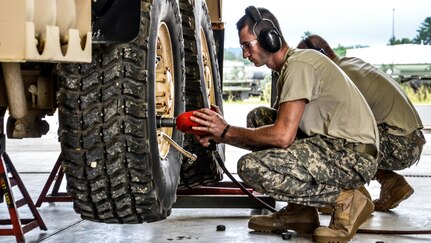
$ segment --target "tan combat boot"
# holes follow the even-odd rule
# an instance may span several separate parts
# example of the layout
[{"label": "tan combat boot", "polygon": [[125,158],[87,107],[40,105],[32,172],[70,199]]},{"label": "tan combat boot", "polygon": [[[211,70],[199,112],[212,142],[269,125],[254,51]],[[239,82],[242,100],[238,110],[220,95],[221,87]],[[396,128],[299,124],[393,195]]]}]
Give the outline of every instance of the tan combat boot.
[{"label": "tan combat boot", "polygon": [[315,230],[313,234],[313,240],[321,243],[334,242],[343,243],[352,239],[360,225],[365,222],[374,210],[374,206],[371,200],[358,190],[343,190],[338,197],[336,201],[335,209],[332,215],[329,227],[320,227]]},{"label": "tan combat boot", "polygon": [[[332,214],[333,210],[333,207],[331,206],[325,206],[327,207],[322,207],[318,208],[318,211],[322,213],[323,214]],[[368,198],[371,200],[371,196],[370,194],[364,186],[361,187],[357,189],[362,193]]]},{"label": "tan combat boot", "polygon": [[293,230],[300,234],[312,234],[316,228],[320,226],[318,214],[316,208],[289,203],[286,207],[277,212],[270,215],[254,216],[249,220],[248,226],[249,228],[259,232],[274,232],[276,233],[288,229]]},{"label": "tan combat boot", "polygon": [[381,184],[380,193],[380,198],[375,200],[374,201],[376,211],[387,211],[396,207],[400,204],[399,203],[411,196],[414,192],[414,190],[407,182],[404,177],[392,171],[384,170],[379,169],[376,174],[374,179],[375,179]]}]

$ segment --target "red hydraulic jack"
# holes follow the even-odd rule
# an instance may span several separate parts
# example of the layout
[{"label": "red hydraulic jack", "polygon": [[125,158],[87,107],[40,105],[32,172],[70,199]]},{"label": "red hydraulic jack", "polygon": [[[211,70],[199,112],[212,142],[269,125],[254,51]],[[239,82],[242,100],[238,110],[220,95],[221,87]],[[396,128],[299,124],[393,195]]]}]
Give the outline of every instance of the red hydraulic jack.
[{"label": "red hydraulic jack", "polygon": [[[24,234],[38,226],[41,230],[48,230],[44,223],[21,179],[5,150],[5,136],[2,132],[0,135],[0,193],[0,204],[4,197],[10,218],[11,219],[0,219],[0,225],[12,225],[12,228],[0,229],[0,236],[15,236],[17,242],[25,242]],[[25,205],[27,204],[34,218],[19,218],[18,208]],[[23,198],[15,201],[12,186],[17,186]]]}]

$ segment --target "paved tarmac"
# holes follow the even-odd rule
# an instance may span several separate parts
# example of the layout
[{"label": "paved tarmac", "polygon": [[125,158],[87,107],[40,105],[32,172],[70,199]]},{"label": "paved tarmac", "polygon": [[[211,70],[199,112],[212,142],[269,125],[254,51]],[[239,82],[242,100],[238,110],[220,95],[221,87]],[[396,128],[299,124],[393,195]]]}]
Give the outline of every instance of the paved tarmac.
[{"label": "paved tarmac", "polygon": [[[73,211],[72,202],[60,202],[50,203],[44,202],[38,210],[48,230],[44,231],[37,228],[25,233],[26,242],[63,243],[88,242],[201,242],[209,243],[216,242],[284,242],[280,235],[274,234],[261,234],[250,231],[247,227],[248,220],[252,214],[269,213],[265,210],[258,210],[250,208],[224,208],[222,204],[219,208],[174,208],[171,215],[167,219],[158,222],[133,225],[101,224],[83,220]],[[368,221],[362,225],[360,229],[387,230],[401,230],[405,231],[418,230],[431,230],[431,202],[430,198],[431,172],[431,142],[425,145],[420,163],[400,172],[415,189],[415,193],[398,207],[388,212],[374,212]],[[57,122],[55,117],[49,117],[48,120],[52,128],[47,136],[38,139],[8,140],[6,150],[18,172],[34,202],[36,202],[58,156],[60,151],[56,133]],[[431,234],[378,234],[358,233],[351,242],[431,242]],[[245,125],[245,114],[255,105],[225,105],[225,112],[228,122],[234,125]],[[236,173],[236,160],[248,151],[226,146],[226,165],[232,173]],[[379,185],[373,180],[367,187],[374,199],[378,196]],[[307,235],[299,235],[293,237],[289,242],[311,242],[311,237]],[[8,218],[5,203],[0,203],[0,219]],[[19,211],[21,219],[31,216],[25,205]],[[0,242],[15,242],[15,238],[11,236],[0,236]],[[327,225],[330,219],[328,215],[320,215],[321,225]],[[226,226],[226,231],[216,231],[217,224]],[[287,204],[283,202],[277,202],[275,208],[279,209]],[[431,133],[426,134],[426,140],[431,141]],[[60,191],[64,191],[65,185],[61,185]]]}]

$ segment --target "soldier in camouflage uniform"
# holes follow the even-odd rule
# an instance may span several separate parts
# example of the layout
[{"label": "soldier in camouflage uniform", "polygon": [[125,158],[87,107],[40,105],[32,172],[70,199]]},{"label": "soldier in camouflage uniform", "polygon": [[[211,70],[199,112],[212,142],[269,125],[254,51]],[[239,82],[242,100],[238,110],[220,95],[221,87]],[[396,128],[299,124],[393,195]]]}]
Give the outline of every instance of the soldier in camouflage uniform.
[{"label": "soldier in camouflage uniform", "polygon": [[[257,108],[248,116],[252,127],[247,128],[231,126],[224,120],[219,109],[215,107],[216,111],[206,108],[194,112],[190,119],[201,125],[192,128],[210,134],[198,137],[199,142],[204,146],[209,146],[210,142],[225,143],[251,150],[238,161],[238,174],[245,183],[259,191],[280,200],[288,202],[288,206],[273,214],[251,217],[248,227],[256,231],[267,232],[291,229],[301,233],[313,234],[313,240],[320,242],[348,241],[354,236],[358,228],[370,216],[374,209],[373,202],[357,189],[369,182],[377,170],[378,140],[378,129],[371,111],[362,95],[347,76],[332,61],[315,51],[290,48],[282,36],[277,19],[267,9],[250,6],[237,24],[243,55],[257,66],[265,65],[280,75],[277,81],[277,100],[273,108]],[[331,206],[335,209],[328,227],[321,227],[316,207]],[[299,130],[303,135],[299,136]]]},{"label": "soldier in camouflage uniform", "polygon": [[312,35],[304,37],[297,46],[301,49],[314,49],[321,52],[326,55],[332,60],[349,76],[365,98],[371,109],[376,120],[378,126],[380,138],[380,148],[381,156],[379,160],[378,170],[374,178],[381,184],[380,197],[374,201],[376,211],[385,211],[397,207],[400,202],[408,198],[414,191],[412,187],[408,184],[404,177],[394,172],[394,170],[402,170],[408,168],[419,161],[425,140],[422,132],[423,126],[420,118],[416,110],[397,82],[388,75],[369,63],[354,57],[347,57],[339,58],[327,42],[321,37],[317,35]]}]

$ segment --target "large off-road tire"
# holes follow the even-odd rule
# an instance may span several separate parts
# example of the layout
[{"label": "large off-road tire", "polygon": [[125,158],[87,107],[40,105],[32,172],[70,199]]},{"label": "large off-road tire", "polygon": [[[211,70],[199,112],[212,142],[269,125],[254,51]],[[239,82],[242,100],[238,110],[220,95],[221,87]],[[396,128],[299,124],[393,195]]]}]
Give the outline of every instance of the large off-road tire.
[{"label": "large off-road tire", "polygon": [[[186,64],[186,110],[195,110],[212,105],[218,105],[223,112],[223,104],[221,88],[221,81],[217,58],[216,46],[212,31],[211,21],[205,1],[199,0],[180,0],[180,6],[182,17],[185,44]],[[191,135],[186,135],[185,140],[185,148],[189,151],[195,153],[199,158],[191,164],[186,157],[182,163],[181,174],[180,189],[190,188],[202,185],[210,184],[222,180],[223,176],[223,171],[212,154],[212,150],[201,146]],[[224,145],[219,144],[215,147],[224,159]]]},{"label": "large off-road tire", "polygon": [[62,152],[62,166],[66,175],[68,193],[73,197],[75,210],[84,219],[108,223],[135,223],[150,222],[165,219],[170,213],[174,202],[179,181],[181,162],[181,154],[157,134],[164,131],[182,146],[183,134],[172,128],[157,129],[156,116],[171,117],[176,116],[185,111],[184,90],[185,73],[184,68],[184,47],[179,8],[176,1],[141,0],[141,24],[138,36],[130,43],[93,46],[93,58],[91,64],[73,65],[64,65],[60,67],[58,100],[59,110],[59,135]]}]

